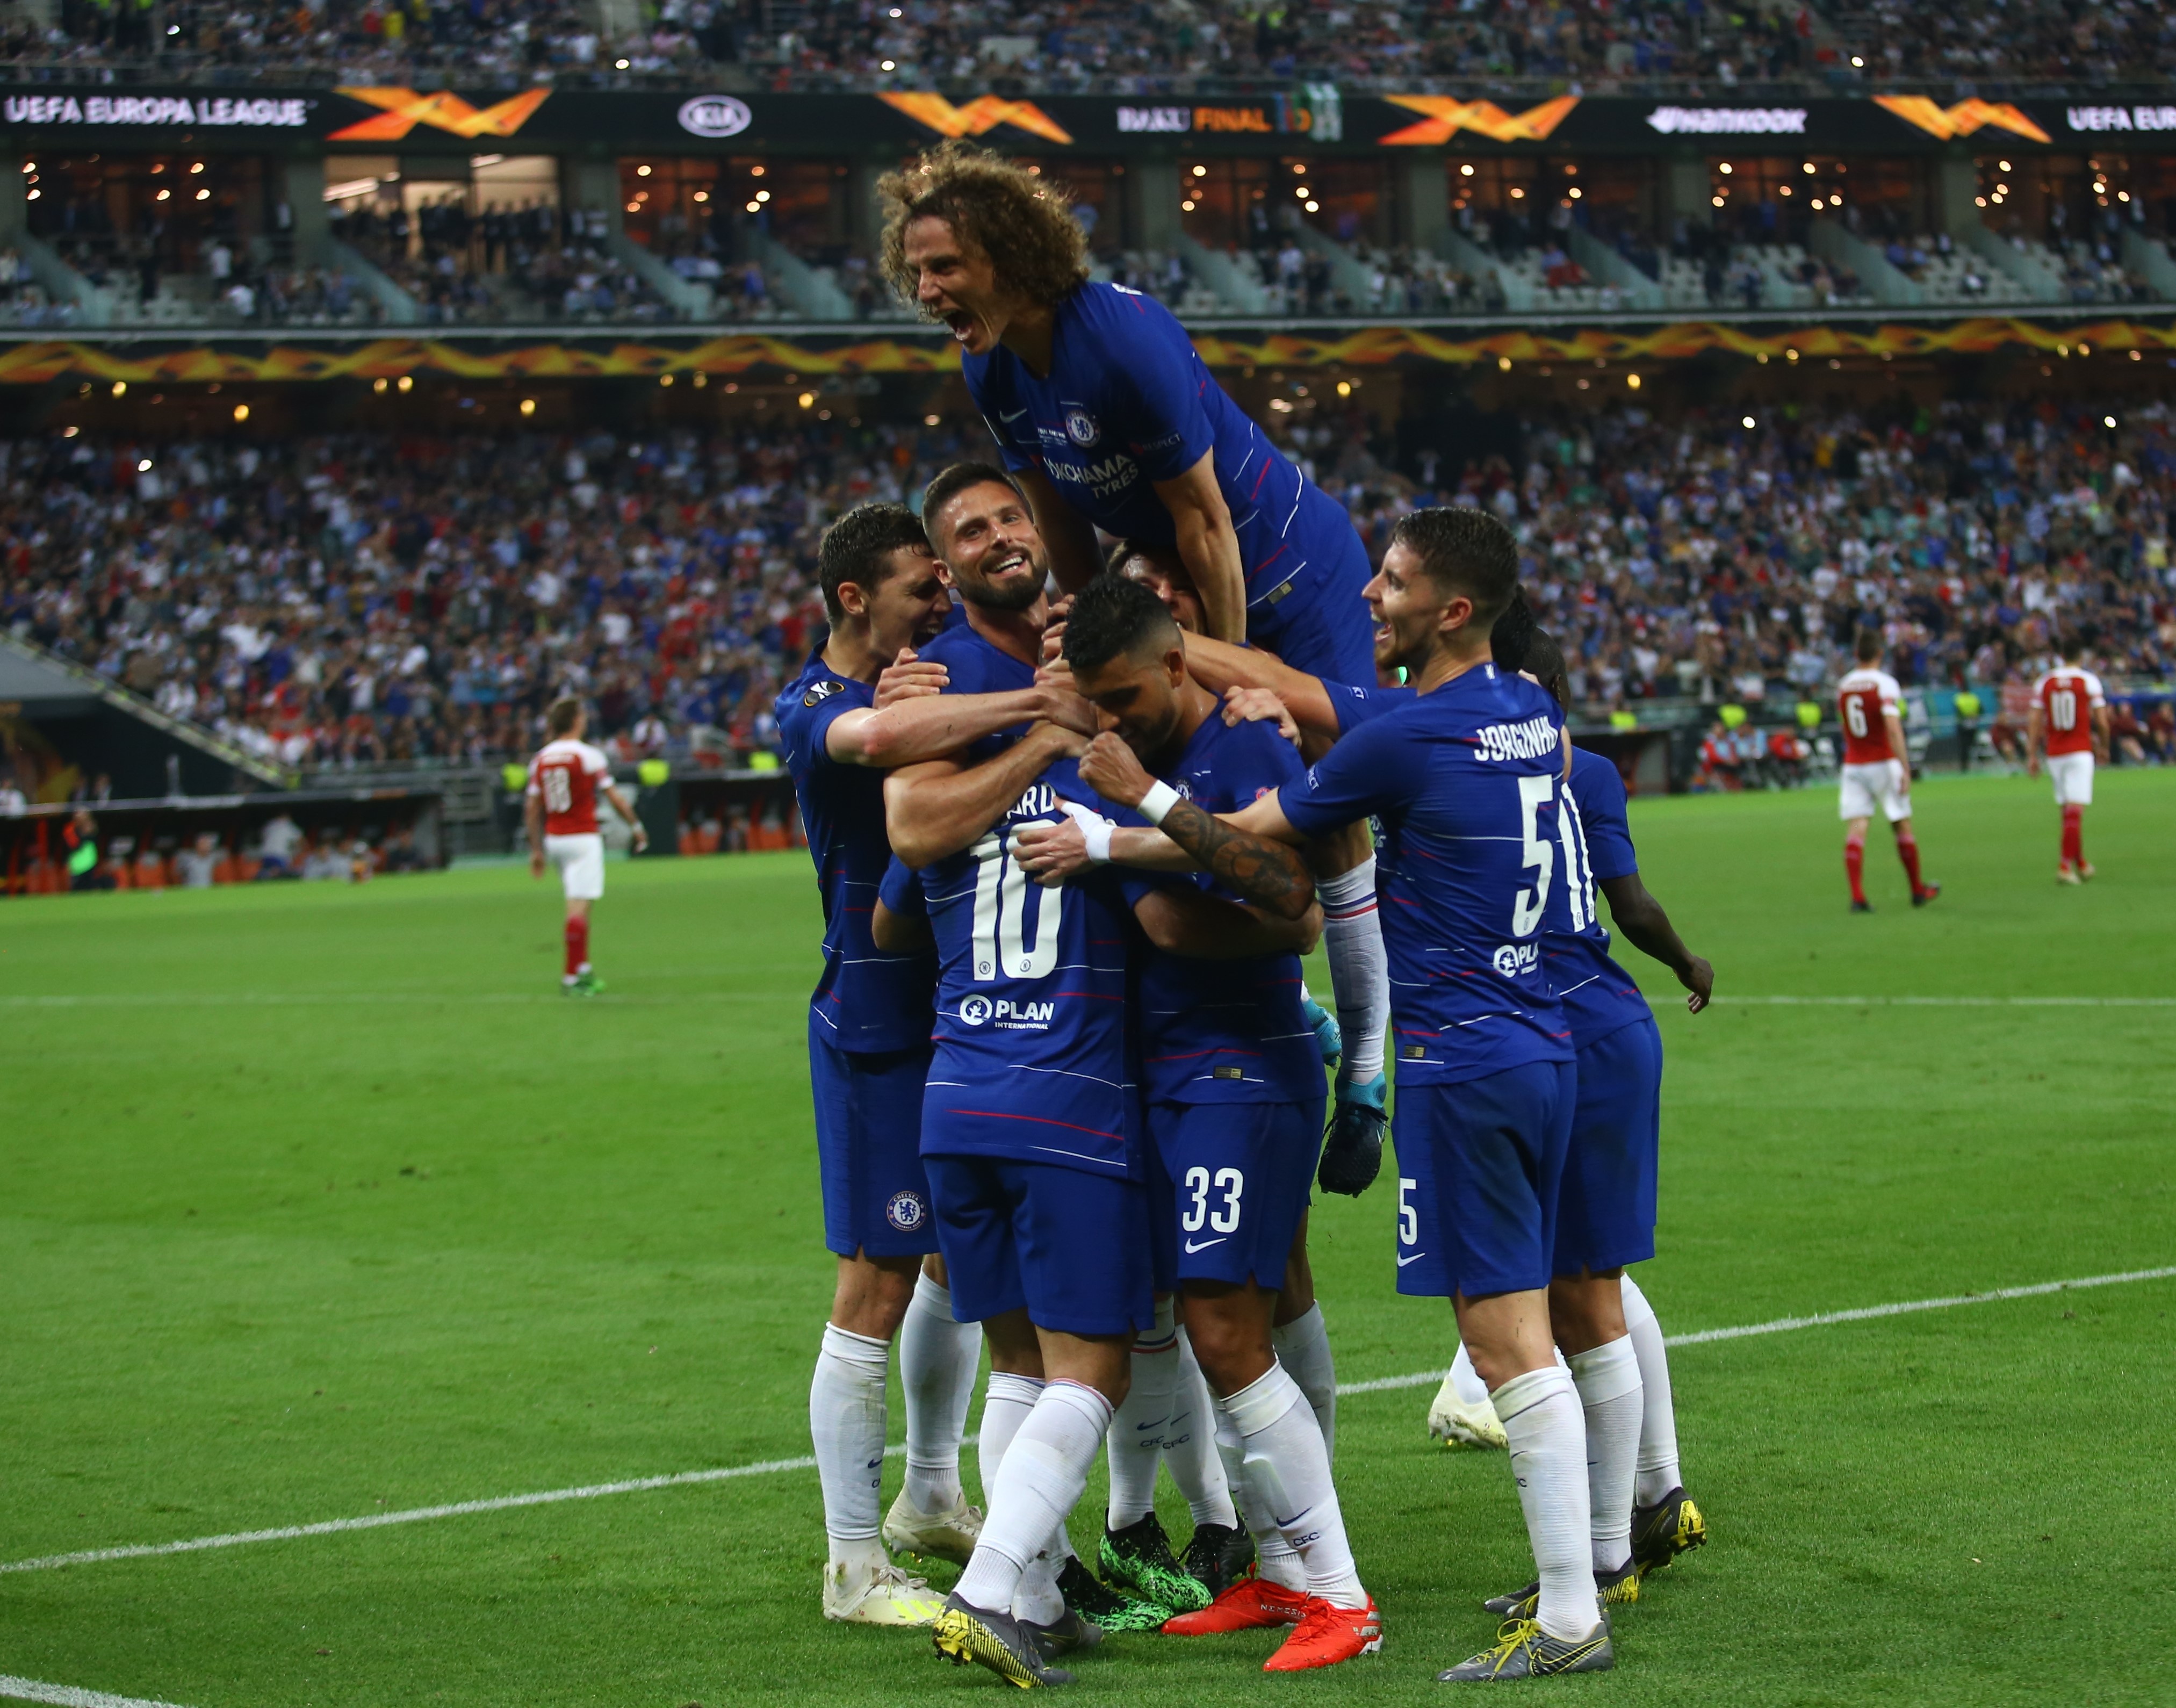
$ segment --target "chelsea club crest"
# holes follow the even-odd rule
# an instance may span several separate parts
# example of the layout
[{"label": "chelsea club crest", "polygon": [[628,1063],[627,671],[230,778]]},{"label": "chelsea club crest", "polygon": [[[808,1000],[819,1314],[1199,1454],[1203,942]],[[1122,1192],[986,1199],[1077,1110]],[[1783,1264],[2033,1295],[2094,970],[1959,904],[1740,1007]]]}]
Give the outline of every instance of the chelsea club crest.
[{"label": "chelsea club crest", "polygon": [[891,1226],[903,1232],[911,1232],[920,1227],[927,1219],[928,1210],[922,1195],[911,1189],[894,1194],[886,1204],[886,1216]]},{"label": "chelsea club crest", "polygon": [[1064,416],[1064,425],[1068,435],[1073,443],[1084,449],[1091,447],[1100,439],[1100,427],[1095,418],[1083,407],[1074,405],[1067,408]]}]

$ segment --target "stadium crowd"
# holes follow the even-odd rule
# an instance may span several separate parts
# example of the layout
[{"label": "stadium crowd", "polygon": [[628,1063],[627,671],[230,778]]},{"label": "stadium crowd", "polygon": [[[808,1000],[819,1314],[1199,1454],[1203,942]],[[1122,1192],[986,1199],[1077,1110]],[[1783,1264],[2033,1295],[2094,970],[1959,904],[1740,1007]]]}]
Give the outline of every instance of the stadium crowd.
[{"label": "stadium crowd", "polygon": [[1673,79],[1728,86],[1854,73],[1880,80],[2023,78],[2075,81],[2152,79],[2176,68],[2176,25],[2147,6],[2081,7],[2058,0],[1946,8],[1789,3],[1739,11],[1648,0],[1379,0],[1309,6],[1263,0],[813,0],[781,14],[760,0],[665,0],[629,9],[637,21],[616,31],[579,0],[312,0],[295,7],[240,8],[180,0],[155,8],[117,0],[62,0],[46,20],[19,3],[0,14],[0,51],[15,63],[160,59],[167,69],[229,78],[313,74],[405,80],[423,71],[456,71],[470,80],[610,79],[736,63],[781,90],[912,86],[1008,75],[1043,91],[1150,92],[1219,79],[1332,79],[1350,87],[1423,87],[1429,79],[1573,81],[1602,90],[1615,82]]},{"label": "stadium crowd", "polygon": [[[594,734],[624,759],[661,753],[722,764],[777,745],[769,704],[821,628],[814,547],[830,518],[868,498],[912,498],[938,467],[987,449],[978,421],[862,427],[799,418],[702,437],[460,439],[353,435],[266,444],[223,440],[158,446],[84,436],[0,441],[0,623],[260,753],[301,767],[509,759],[530,751],[542,706],[563,689],[591,700]],[[1531,422],[1519,455],[1450,469],[1433,449],[1398,449],[1358,411],[1270,412],[1291,454],[1347,509],[1377,558],[1398,516],[1431,501],[1486,504],[1516,529],[1542,621],[1567,641],[1572,692],[1591,716],[1663,699],[1780,710],[1836,678],[1859,625],[1887,629],[1895,672],[1907,683],[2017,688],[2061,626],[2079,631],[2103,675],[2167,682],[2176,658],[2176,592],[2168,555],[2176,449],[2165,406],[2139,411],[2113,433],[2088,415],[1957,405],[1905,416],[1769,413],[1753,428],[1713,411],[1664,422],[1634,407]]]}]

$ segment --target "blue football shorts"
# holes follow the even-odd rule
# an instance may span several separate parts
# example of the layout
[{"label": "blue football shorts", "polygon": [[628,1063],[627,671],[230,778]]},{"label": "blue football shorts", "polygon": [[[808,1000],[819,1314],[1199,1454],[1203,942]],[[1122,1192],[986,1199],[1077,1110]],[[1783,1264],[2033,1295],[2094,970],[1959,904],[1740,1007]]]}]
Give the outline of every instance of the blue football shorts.
[{"label": "blue football shorts", "polygon": [[1250,1277],[1265,1289],[1281,1288],[1292,1243],[1309,1202],[1309,1191],[1322,1141],[1323,1101],[1296,1102],[1151,1103],[1145,1124],[1151,1144],[1150,1189],[1157,1292],[1170,1292],[1184,1279],[1243,1284]]},{"label": "blue football shorts", "polygon": [[919,1153],[924,1085],[933,1050],[928,1046],[884,1053],[848,1053],[835,1047],[811,1018],[809,1057],[827,1248],[838,1255],[902,1256],[927,1254],[938,1249],[926,1172]]},{"label": "blue football shorts", "polygon": [[1578,1050],[1576,1104],[1559,1194],[1553,1268],[1559,1276],[1575,1276],[1584,1269],[1600,1272],[1653,1257],[1659,1158],[1659,1100],[1662,1058],[1660,1031],[1651,1018],[1620,1026]]},{"label": "blue football shorts", "polygon": [[955,1319],[980,1322],[1023,1307],[1036,1327],[1081,1335],[1134,1333],[1154,1325],[1147,1191],[1140,1183],[1058,1164],[977,1155],[934,1155],[925,1157],[938,1240],[948,1270]]},{"label": "blue football shorts", "polygon": [[1410,1296],[1474,1297],[1546,1288],[1553,1272],[1557,1204],[1577,1093],[1576,1068],[1570,1063],[1532,1062],[1457,1084],[1401,1087],[1394,1106],[1393,1134],[1398,1173],[1397,1291]]}]

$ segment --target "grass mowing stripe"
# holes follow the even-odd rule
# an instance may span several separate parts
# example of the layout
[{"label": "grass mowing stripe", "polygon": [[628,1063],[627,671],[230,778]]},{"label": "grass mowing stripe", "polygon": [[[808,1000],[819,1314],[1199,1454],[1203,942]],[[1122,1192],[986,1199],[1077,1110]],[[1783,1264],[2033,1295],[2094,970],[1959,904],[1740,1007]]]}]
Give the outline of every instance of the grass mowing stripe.
[{"label": "grass mowing stripe", "polygon": [[144,1699],[137,1699],[0,1674],[0,1699],[57,1705],[56,1708],[177,1708],[175,1705]]},{"label": "grass mowing stripe", "polygon": [[[804,1455],[604,1483],[486,1499],[344,1519],[150,1544],[125,1545],[0,1564],[0,1574],[20,1573],[125,1559],[164,1556],[398,1525],[815,1468],[814,1457]],[[1666,1336],[1665,1345],[1672,1347],[1765,1335],[1815,1327],[2135,1282],[2176,1277],[2175,1265],[1770,1320],[1766,1322]],[[1439,1384],[1444,1371],[1435,1369],[1338,1385],[1339,1398]],[[904,1454],[902,1443],[886,1447],[887,1458]],[[970,1435],[962,1444],[973,1446],[978,1438]]]}]

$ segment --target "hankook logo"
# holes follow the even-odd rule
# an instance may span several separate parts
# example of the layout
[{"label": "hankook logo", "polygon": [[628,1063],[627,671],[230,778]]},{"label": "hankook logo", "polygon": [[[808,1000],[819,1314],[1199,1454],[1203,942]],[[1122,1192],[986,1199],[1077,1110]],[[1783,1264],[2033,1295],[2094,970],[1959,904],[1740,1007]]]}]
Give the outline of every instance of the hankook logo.
[{"label": "hankook logo", "polygon": [[739,99],[721,95],[709,95],[691,99],[679,106],[677,117],[681,128],[693,134],[711,139],[732,137],[748,129],[753,122],[750,108]]}]

